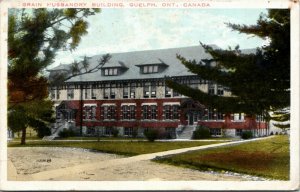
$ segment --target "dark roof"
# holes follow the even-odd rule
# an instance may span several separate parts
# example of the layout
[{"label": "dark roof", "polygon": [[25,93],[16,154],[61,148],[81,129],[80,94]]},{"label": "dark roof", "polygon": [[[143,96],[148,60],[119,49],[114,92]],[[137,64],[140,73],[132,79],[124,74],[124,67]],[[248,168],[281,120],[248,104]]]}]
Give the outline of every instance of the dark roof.
[{"label": "dark roof", "polygon": [[[211,55],[207,54],[203,48],[200,44],[199,46],[165,49],[153,50],[119,53],[115,53],[111,54],[111,58],[108,63],[103,66],[104,68],[111,67],[124,67],[128,68],[123,74],[116,76],[106,76],[102,75],[100,70],[96,72],[82,75],[71,78],[66,82],[92,81],[105,81],[138,79],[161,78],[165,76],[170,76],[174,77],[179,76],[185,76],[194,75],[187,70],[176,57],[177,54],[183,56],[187,59],[192,60],[194,59],[199,62],[203,59],[212,59]],[[160,64],[168,66],[163,72],[159,73],[146,74],[142,74],[141,75],[139,65],[146,65],[148,64]],[[88,61],[90,64],[90,68],[97,65],[102,56],[103,55],[98,55],[91,57]]]}]

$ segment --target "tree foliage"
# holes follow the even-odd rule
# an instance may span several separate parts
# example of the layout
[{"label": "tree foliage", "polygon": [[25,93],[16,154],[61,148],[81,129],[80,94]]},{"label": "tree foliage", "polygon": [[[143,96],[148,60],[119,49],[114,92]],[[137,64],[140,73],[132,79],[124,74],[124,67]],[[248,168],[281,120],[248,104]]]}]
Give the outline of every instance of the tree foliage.
[{"label": "tree foliage", "polygon": [[[241,33],[252,35],[265,39],[268,39],[270,43],[267,45],[256,49],[256,53],[248,54],[239,49],[239,45],[234,49],[225,50],[219,49],[214,49],[210,46],[201,44],[208,53],[212,55],[213,60],[204,62],[202,61],[198,62],[194,60],[188,60],[178,54],[177,57],[191,72],[196,74],[201,78],[223,86],[232,92],[233,97],[218,96],[209,94],[200,90],[193,89],[184,85],[177,83],[171,79],[167,81],[167,85],[180,93],[191,97],[199,101],[207,106],[215,107],[220,111],[224,113],[232,113],[243,112],[251,115],[262,114],[268,117],[268,112],[284,108],[290,106],[290,14],[289,10],[280,9],[282,10],[269,10],[267,15],[261,15],[257,21],[256,25],[239,25],[228,23],[227,26]],[[209,62],[216,62],[216,66],[208,65]]]},{"label": "tree foliage", "polygon": [[289,124],[290,118],[289,108],[287,111],[287,109],[283,109],[278,111],[273,112],[272,116],[272,120],[276,122],[277,123],[273,123],[273,125],[283,130],[284,131],[285,131],[290,128],[290,122]]},{"label": "tree foliage", "polygon": [[43,127],[53,120],[52,115],[53,114],[51,101],[47,100],[48,94],[48,80],[44,77],[43,72],[46,67],[53,63],[57,51],[62,49],[67,50],[74,50],[79,44],[83,35],[87,34],[88,23],[86,18],[99,12],[99,9],[10,9],[8,20],[8,98],[9,102],[8,109],[8,125],[13,131],[22,130],[22,139],[21,143],[25,145],[26,126],[32,126],[36,128]]},{"label": "tree foliage", "polygon": [[31,100],[47,98],[47,81],[44,76],[41,75],[41,72],[54,61],[56,52],[61,49],[68,49],[73,50],[79,45],[82,35],[86,35],[88,24],[85,18],[100,11],[97,9],[29,9],[13,9],[9,15],[8,40],[8,77],[9,99],[9,103],[15,103],[26,102]]}]

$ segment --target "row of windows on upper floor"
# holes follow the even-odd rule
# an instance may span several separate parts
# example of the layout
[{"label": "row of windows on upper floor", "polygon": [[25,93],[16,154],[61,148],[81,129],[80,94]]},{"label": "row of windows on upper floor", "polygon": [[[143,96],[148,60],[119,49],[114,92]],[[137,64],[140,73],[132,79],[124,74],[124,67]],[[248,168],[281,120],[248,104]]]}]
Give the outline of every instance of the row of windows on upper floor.
[{"label": "row of windows on upper floor", "polygon": [[[155,83],[151,83],[149,82],[144,84],[143,89],[143,98],[156,98],[157,96],[157,87]],[[127,98],[136,98],[136,86],[132,85],[130,86],[124,86],[122,89],[122,98],[126,99]],[[117,88],[110,86],[111,87],[106,87],[102,89],[103,93],[103,99],[115,99],[116,97],[116,90]],[[99,99],[101,98],[97,98],[97,94],[96,93],[98,89],[91,87],[92,88],[87,88],[83,89],[83,99]],[[208,88],[208,93],[214,95],[220,95],[220,96],[224,95],[224,87],[219,85],[209,85]],[[178,97],[182,95],[167,86],[164,86],[164,97],[168,98],[169,97]],[[60,100],[60,90],[57,90],[54,89],[50,90],[50,98]],[[67,89],[67,99],[70,100],[74,99],[74,90],[74,88]],[[198,84],[193,84],[189,86],[193,88],[198,88]]]}]

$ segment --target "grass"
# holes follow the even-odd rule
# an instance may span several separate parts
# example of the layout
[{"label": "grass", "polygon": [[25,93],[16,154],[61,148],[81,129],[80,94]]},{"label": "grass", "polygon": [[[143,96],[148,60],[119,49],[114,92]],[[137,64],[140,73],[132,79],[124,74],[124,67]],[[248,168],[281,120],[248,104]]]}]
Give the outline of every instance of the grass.
[{"label": "grass", "polygon": [[289,180],[289,141],[288,136],[276,136],[275,138],[241,144],[234,146],[229,146],[211,149],[194,151],[166,157],[154,160],[157,162],[180,166],[192,168],[200,170],[229,171],[242,173],[280,180]]},{"label": "grass", "polygon": [[[29,140],[41,140],[43,139],[36,136],[31,136],[33,137],[26,137],[26,141]],[[13,138],[13,141],[20,141],[21,139],[21,137],[17,137],[19,138]]]},{"label": "grass", "polygon": [[112,153],[129,156],[132,156],[142,154],[152,153],[170,150],[189,147],[200,146],[218,143],[223,143],[219,141],[205,141],[201,142],[197,141],[193,142],[194,141],[183,142],[185,141],[175,142],[158,142],[136,141],[99,141],[101,142],[93,141],[36,141],[27,141],[26,145],[21,145],[15,142],[10,142],[7,147],[64,147],[81,148],[90,149],[103,152]]}]

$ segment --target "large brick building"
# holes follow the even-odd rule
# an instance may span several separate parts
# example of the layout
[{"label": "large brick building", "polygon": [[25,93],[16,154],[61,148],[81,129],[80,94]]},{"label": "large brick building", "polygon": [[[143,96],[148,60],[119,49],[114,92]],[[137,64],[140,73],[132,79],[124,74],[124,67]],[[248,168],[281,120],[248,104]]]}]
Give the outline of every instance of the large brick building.
[{"label": "large brick building", "polygon": [[[201,46],[189,47],[121,53],[111,54],[111,60],[100,67],[98,71],[74,77],[67,80],[62,85],[50,87],[50,97],[55,103],[56,109],[57,121],[53,128],[55,133],[62,128],[69,128],[88,136],[97,134],[104,135],[111,135],[113,129],[118,129],[120,135],[131,136],[135,134],[142,136],[145,129],[158,129],[164,135],[175,138],[190,138],[192,132],[197,125],[203,125],[210,128],[212,135],[221,136],[239,136],[243,130],[250,129],[257,136],[268,134],[267,125],[259,115],[256,120],[248,118],[243,114],[232,114],[226,116],[214,108],[207,108],[201,102],[193,100],[172,90],[165,85],[165,81],[166,77],[190,86],[196,89],[200,89],[211,94],[227,96],[231,96],[230,90],[222,86],[206,80],[202,79],[188,71],[180,62],[176,57],[177,53],[188,59],[194,59],[203,63],[203,65],[215,65],[210,55],[206,53]],[[60,65],[50,70],[50,78],[61,73],[71,73],[71,65]],[[92,57],[88,58],[89,67],[97,66],[102,56],[97,55]]]}]

